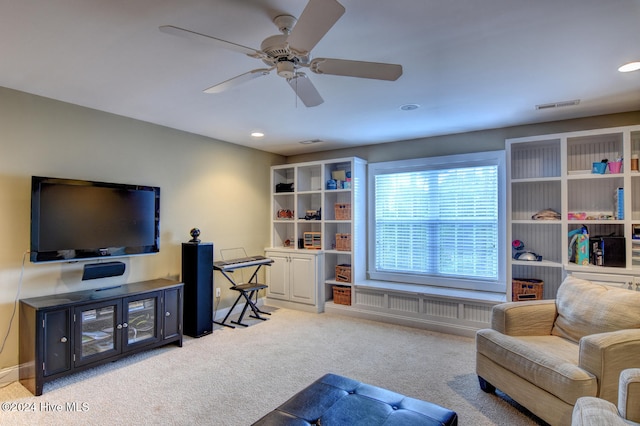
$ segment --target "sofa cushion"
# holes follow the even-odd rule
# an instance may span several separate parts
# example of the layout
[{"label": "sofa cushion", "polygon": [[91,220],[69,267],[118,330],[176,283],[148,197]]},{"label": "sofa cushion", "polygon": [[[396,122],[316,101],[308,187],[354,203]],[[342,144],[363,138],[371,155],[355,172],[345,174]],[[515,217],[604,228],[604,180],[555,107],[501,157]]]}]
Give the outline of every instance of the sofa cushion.
[{"label": "sofa cushion", "polygon": [[552,330],[553,335],[563,337],[578,342],[583,336],[625,329],[640,328],[640,292],[630,291],[625,289],[612,287],[594,283],[590,281],[568,276],[557,291],[556,303],[558,315]]},{"label": "sofa cushion", "polygon": [[573,406],[578,397],[587,395],[596,397],[598,388],[597,379],[591,374],[577,366],[578,352],[578,347],[576,343],[556,336],[508,336],[491,329],[478,330],[476,337],[477,351],[497,364]]}]

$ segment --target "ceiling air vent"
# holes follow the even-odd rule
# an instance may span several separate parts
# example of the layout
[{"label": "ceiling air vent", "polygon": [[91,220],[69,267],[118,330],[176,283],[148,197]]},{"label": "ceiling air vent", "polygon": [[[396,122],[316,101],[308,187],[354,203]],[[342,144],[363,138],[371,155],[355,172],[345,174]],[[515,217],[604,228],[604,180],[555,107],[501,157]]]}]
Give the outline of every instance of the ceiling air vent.
[{"label": "ceiling air vent", "polygon": [[550,109],[555,108],[565,107],[578,105],[580,102],[579,98],[575,100],[565,101],[552,103],[535,105],[537,106],[534,107],[538,110]]},{"label": "ceiling air vent", "polygon": [[306,140],[298,142],[301,144],[305,144],[305,145],[309,144],[313,144],[322,142],[322,140],[318,139],[314,139],[310,140]]}]

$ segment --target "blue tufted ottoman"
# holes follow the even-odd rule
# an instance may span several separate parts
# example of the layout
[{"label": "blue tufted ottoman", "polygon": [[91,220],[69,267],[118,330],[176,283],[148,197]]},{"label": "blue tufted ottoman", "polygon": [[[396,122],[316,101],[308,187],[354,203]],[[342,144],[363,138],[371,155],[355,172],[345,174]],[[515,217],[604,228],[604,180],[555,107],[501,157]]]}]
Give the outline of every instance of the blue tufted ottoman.
[{"label": "blue tufted ottoman", "polygon": [[346,426],[360,425],[365,426],[383,425],[387,426],[438,425],[457,425],[457,414],[453,411],[444,408],[435,404],[407,397],[391,391],[359,382],[352,379],[329,373],[295,395],[276,409],[253,424],[258,426],[305,425]]}]

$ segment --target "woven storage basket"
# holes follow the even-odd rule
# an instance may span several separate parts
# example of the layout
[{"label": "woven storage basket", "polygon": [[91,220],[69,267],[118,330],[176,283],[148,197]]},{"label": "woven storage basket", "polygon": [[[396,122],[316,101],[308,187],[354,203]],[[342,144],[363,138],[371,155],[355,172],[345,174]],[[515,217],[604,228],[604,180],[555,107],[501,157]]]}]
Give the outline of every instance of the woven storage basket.
[{"label": "woven storage basket", "polygon": [[351,288],[344,286],[333,286],[333,294],[334,304],[347,305],[351,305]]},{"label": "woven storage basket", "polygon": [[338,220],[350,220],[351,218],[351,204],[349,203],[335,203],[334,207],[335,211],[335,219]]},{"label": "woven storage basket", "polygon": [[512,281],[512,301],[537,300],[541,300],[543,297],[543,291],[544,281],[537,279],[526,279],[514,278]]},{"label": "woven storage basket", "polygon": [[339,282],[345,282],[350,283],[351,281],[351,265],[347,264],[340,264],[342,265],[337,265],[335,268],[335,280]]},{"label": "woven storage basket", "polygon": [[347,234],[339,233],[340,234],[336,234],[336,250],[341,251],[351,251],[351,234]]}]

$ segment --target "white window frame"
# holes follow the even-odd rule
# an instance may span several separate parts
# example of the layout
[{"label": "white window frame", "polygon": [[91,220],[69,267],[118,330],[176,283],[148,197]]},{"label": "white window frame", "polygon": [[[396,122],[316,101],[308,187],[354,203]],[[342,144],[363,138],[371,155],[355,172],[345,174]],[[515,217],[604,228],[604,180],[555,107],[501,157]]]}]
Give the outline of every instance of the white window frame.
[{"label": "white window frame", "polygon": [[[504,150],[415,159],[376,163],[369,163],[368,168],[368,217],[367,246],[368,250],[367,263],[367,275],[369,280],[428,285],[473,290],[506,293],[506,268],[507,264],[506,229],[506,156]],[[494,280],[485,280],[474,278],[455,278],[432,275],[397,274],[375,270],[376,243],[375,228],[375,204],[376,200],[375,187],[375,176],[381,174],[400,173],[418,171],[484,166],[496,164],[498,172],[498,246],[497,250],[498,260],[498,277]]]}]

